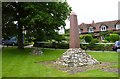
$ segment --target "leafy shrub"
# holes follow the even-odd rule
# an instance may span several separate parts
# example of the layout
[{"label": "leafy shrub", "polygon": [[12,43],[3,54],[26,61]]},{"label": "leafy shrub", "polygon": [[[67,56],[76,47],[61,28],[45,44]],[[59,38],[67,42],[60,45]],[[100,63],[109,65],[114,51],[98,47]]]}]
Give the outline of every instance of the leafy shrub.
[{"label": "leafy shrub", "polygon": [[88,48],[88,44],[80,44],[80,46],[83,50],[87,50]]},{"label": "leafy shrub", "polygon": [[120,40],[119,39],[119,35],[117,34],[110,34],[110,41],[113,42]]},{"label": "leafy shrub", "polygon": [[96,44],[98,45],[92,46],[94,47],[90,49],[93,50],[97,50],[95,51],[104,50],[104,45],[100,44]]},{"label": "leafy shrub", "polygon": [[100,51],[98,50],[103,51],[111,51],[112,50],[112,46],[114,45],[106,44],[99,44],[95,46],[92,50],[95,50]]},{"label": "leafy shrub", "polygon": [[90,42],[93,38],[92,35],[88,34],[84,37],[84,38],[86,42]]},{"label": "leafy shrub", "polygon": [[106,40],[104,40],[103,43],[108,43],[108,41]]},{"label": "leafy shrub", "polygon": [[68,49],[69,48],[69,44],[67,43],[61,42],[63,43],[59,43],[57,47],[57,48],[62,49]]},{"label": "leafy shrub", "polygon": [[65,42],[59,43],[53,42],[51,43],[35,43],[34,46],[35,47],[48,48],[63,49],[68,49],[69,48],[69,44],[67,43],[63,43]]},{"label": "leafy shrub", "polygon": [[81,48],[84,50],[88,49],[98,51],[111,51],[112,49],[113,44],[95,44],[92,46],[91,47],[87,44],[81,44]]},{"label": "leafy shrub", "polygon": [[88,46],[90,49],[94,47],[96,42],[97,43],[100,41],[97,39],[93,39],[89,44]]},{"label": "leafy shrub", "polygon": [[108,36],[106,36],[105,39],[106,40],[109,42],[110,42],[110,37]]}]

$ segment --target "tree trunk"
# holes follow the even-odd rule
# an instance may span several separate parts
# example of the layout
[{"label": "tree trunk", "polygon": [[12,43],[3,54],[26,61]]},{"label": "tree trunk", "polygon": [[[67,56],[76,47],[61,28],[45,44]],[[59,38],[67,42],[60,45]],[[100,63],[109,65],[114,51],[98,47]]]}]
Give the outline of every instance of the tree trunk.
[{"label": "tree trunk", "polygon": [[23,38],[24,40],[22,30],[22,25],[21,27],[19,23],[18,25],[18,49],[24,49]]},{"label": "tree trunk", "polygon": [[24,37],[23,39],[23,32],[22,34],[23,28],[23,27],[20,20],[21,16],[21,7],[20,3],[17,3],[17,15],[18,27],[18,49],[24,49],[24,45],[23,41]]}]

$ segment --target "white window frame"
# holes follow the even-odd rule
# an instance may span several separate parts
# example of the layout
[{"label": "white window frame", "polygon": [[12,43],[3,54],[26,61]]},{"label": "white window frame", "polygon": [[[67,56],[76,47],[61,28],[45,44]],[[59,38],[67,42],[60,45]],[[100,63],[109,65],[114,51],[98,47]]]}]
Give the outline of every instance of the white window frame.
[{"label": "white window frame", "polygon": [[88,31],[89,33],[94,32],[94,28],[93,27],[89,27]]},{"label": "white window frame", "polygon": [[116,24],[116,30],[120,29],[120,24]]},{"label": "white window frame", "polygon": [[101,26],[101,31],[106,31],[107,29],[108,28],[104,25]]}]

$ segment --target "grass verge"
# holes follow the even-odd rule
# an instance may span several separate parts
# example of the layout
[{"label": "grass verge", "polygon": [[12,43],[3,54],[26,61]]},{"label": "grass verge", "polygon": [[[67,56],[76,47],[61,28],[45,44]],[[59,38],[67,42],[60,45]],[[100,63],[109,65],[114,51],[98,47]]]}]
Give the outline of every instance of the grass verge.
[{"label": "grass verge", "polygon": [[[42,56],[35,56],[28,54],[34,49],[28,48],[23,49],[25,50],[19,50],[16,48],[11,48],[7,47],[9,48],[5,48],[3,49],[2,60],[2,70],[3,68],[2,75],[4,77],[116,77],[119,75],[116,73],[107,72],[100,70],[93,70],[82,72],[72,75],[67,73],[51,67],[49,65],[45,65],[36,63],[34,62],[39,62],[43,61],[41,62],[48,61],[54,61],[58,59],[66,50],[62,50],[61,48],[61,50],[47,49],[42,49],[43,53],[44,52]],[[95,58],[99,61],[104,62],[117,62],[118,58],[117,53],[108,53],[100,52],[102,53],[94,52],[89,52],[87,53],[91,55],[91,56]]]}]

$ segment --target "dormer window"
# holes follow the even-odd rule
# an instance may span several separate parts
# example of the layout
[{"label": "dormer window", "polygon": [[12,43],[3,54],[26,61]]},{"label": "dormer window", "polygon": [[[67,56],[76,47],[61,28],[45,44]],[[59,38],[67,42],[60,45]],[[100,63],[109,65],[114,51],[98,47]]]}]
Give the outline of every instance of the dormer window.
[{"label": "dormer window", "polygon": [[117,24],[116,27],[117,30],[120,29],[120,24]]},{"label": "dormer window", "polygon": [[89,33],[94,32],[94,28],[93,27],[89,27],[88,31]]},{"label": "dormer window", "polygon": [[101,26],[101,31],[106,31],[107,29],[108,28],[104,25],[105,26]]}]

